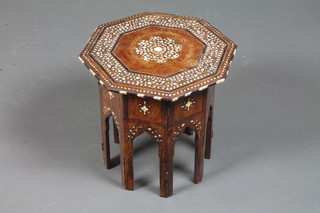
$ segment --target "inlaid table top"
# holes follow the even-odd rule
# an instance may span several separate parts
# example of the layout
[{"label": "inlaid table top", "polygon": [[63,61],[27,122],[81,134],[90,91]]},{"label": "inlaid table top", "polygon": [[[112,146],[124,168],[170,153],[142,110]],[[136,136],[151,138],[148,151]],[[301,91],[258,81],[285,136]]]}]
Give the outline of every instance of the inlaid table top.
[{"label": "inlaid table top", "polygon": [[89,69],[92,74],[98,78],[99,82],[105,86],[108,90],[125,94],[129,93],[138,95],[140,97],[148,96],[158,100],[164,99],[172,101],[175,101],[181,97],[190,95],[192,92],[205,89],[210,85],[220,83],[226,79],[237,45],[203,19],[159,13],[150,12],[146,12],[132,16],[98,26],[89,40],[85,48],[80,55],[80,59]]}]

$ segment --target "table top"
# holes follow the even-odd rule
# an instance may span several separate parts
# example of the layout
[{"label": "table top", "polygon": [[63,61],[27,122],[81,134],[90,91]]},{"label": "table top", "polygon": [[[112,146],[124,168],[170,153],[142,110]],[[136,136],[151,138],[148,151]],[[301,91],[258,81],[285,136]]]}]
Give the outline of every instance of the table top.
[{"label": "table top", "polygon": [[96,29],[88,41],[87,45],[80,55],[80,59],[88,68],[92,74],[98,78],[99,82],[105,86],[108,90],[125,94],[135,94],[140,97],[149,96],[159,100],[165,99],[166,100],[175,101],[181,97],[190,95],[193,92],[204,89],[213,84],[221,83],[226,79],[237,45],[203,19],[190,17],[150,12],[146,12],[115,21],[100,25]]}]

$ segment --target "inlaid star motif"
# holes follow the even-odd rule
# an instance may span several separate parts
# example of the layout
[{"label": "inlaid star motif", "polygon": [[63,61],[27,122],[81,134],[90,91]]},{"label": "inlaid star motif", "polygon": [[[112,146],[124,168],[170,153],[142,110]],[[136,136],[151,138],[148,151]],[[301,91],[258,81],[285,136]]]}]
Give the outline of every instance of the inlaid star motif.
[{"label": "inlaid star motif", "polygon": [[148,108],[146,106],[142,106],[144,107],[141,107],[141,111],[142,110],[144,114],[148,111]]},{"label": "inlaid star motif", "polygon": [[190,110],[190,109],[195,103],[195,102],[192,98],[188,98],[188,100],[184,102],[182,106],[181,107],[181,108],[186,110]]},{"label": "inlaid star motif", "polygon": [[192,104],[191,100],[190,102],[189,100],[185,105],[186,107],[190,108],[190,107]]},{"label": "inlaid star motif", "polygon": [[146,101],[144,101],[143,104],[139,104],[140,108],[140,112],[141,112],[145,115],[150,113],[149,108],[150,110],[150,106],[148,106],[146,105]]}]

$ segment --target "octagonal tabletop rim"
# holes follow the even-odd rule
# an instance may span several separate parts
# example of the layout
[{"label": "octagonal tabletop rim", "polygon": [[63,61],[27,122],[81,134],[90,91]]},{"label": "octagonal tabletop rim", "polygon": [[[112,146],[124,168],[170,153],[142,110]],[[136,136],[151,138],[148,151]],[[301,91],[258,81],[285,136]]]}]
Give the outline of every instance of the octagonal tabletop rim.
[{"label": "octagonal tabletop rim", "polygon": [[[207,22],[200,18],[152,12],[145,12],[100,25],[99,25],[89,39],[86,46],[79,57],[81,61],[99,81],[99,84],[104,85],[107,90],[124,94],[134,94],[140,97],[151,97],[157,100],[177,101],[180,97],[188,96],[194,92],[203,90],[211,85],[223,82],[226,78],[236,50],[236,44]],[[129,32],[140,30],[151,26],[155,26],[180,29],[185,30],[201,42],[205,44],[205,49],[199,60],[197,65],[191,69],[187,69],[169,76],[153,76],[148,74],[136,72],[132,72],[112,53],[121,37]],[[141,54],[139,50],[135,50],[137,54],[145,57],[143,60],[156,62],[160,64],[179,59],[179,54],[183,48],[180,44],[175,43],[174,39],[163,41],[166,39],[161,38],[149,38],[156,40],[149,43],[155,42],[170,43],[171,52],[161,55],[148,52]],[[148,44],[147,40],[143,45]]]}]

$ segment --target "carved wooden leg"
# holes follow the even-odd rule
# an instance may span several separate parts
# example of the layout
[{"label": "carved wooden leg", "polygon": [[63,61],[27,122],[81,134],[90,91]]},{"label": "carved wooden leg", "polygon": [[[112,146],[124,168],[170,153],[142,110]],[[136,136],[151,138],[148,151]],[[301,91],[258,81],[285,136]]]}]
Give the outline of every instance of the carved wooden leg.
[{"label": "carved wooden leg", "polygon": [[205,153],[205,157],[206,159],[210,159],[211,155],[211,146],[213,133],[212,126],[212,116],[213,112],[212,111],[212,107],[210,107],[208,118],[207,125],[206,136]]},{"label": "carved wooden leg", "polygon": [[134,190],[134,184],[133,163],[133,138],[128,137],[128,129],[125,127],[122,132],[121,130],[119,136],[120,149],[120,153],[121,171],[122,184],[125,189],[130,190]]},{"label": "carved wooden leg", "polygon": [[103,154],[104,164],[107,169],[109,169],[111,168],[110,157],[110,152],[109,135],[109,117],[101,116],[101,122],[102,140],[102,148]]},{"label": "carved wooden leg", "polygon": [[113,125],[114,139],[114,143],[120,144],[119,143],[119,134],[117,126],[115,122],[115,120],[113,120]]},{"label": "carved wooden leg", "polygon": [[163,141],[159,143],[159,148],[160,168],[160,196],[163,197],[168,197],[172,195],[173,193],[173,165],[174,145],[172,139],[173,138],[166,137]]},{"label": "carved wooden leg", "polygon": [[199,132],[196,133],[195,146],[195,158],[194,177],[194,182],[197,183],[201,182],[203,175],[203,170],[204,152],[204,142],[205,136],[204,138],[205,131],[201,130],[199,135]]}]

